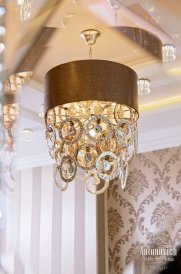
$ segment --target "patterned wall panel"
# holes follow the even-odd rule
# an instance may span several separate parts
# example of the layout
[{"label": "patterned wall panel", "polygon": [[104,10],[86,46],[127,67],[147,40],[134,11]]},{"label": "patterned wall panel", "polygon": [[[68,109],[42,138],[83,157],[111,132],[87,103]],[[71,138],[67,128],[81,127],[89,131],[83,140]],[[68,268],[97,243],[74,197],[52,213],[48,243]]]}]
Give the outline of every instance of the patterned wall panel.
[{"label": "patterned wall panel", "polygon": [[[138,255],[140,255],[141,247],[148,245],[155,235],[165,235],[168,246],[177,246],[181,241],[181,228],[180,224],[181,220],[181,147],[159,150],[154,152],[139,154],[135,156],[130,165],[129,174],[127,185],[124,191],[121,190],[119,181],[112,184],[108,191],[108,223],[109,245],[109,274],[120,274],[125,272],[128,265],[135,260]],[[149,265],[147,262],[143,270],[138,271],[139,274],[144,274],[149,272]]]}]

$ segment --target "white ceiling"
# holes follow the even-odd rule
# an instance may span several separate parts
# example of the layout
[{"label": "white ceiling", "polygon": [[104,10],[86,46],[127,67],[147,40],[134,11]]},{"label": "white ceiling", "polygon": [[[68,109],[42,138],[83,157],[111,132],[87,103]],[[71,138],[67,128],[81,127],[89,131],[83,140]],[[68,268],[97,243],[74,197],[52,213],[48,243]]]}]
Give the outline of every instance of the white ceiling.
[{"label": "white ceiling", "polygon": [[[20,102],[19,135],[21,129],[29,127],[34,129],[34,141],[30,144],[18,142],[17,156],[21,159],[35,155],[44,155],[48,156],[43,136],[44,127],[42,119],[38,117],[39,108],[43,100],[43,79],[46,72],[51,68],[59,64],[74,60],[88,59],[88,49],[80,36],[80,32],[87,28],[93,28],[97,29],[101,32],[101,36],[93,49],[93,59],[101,59],[110,60],[128,65],[136,71],[139,77],[145,77],[150,79],[152,92],[147,96],[139,96],[140,109],[139,132],[139,150],[142,151],[176,145],[181,145],[181,30],[181,2],[177,0],[163,0],[151,1],[141,0],[117,1],[122,4],[117,12],[117,26],[134,26],[145,29],[159,36],[163,43],[172,43],[176,46],[177,60],[167,64],[162,64],[147,52],[142,50],[136,45],[121,34],[116,32],[110,27],[116,25],[115,16],[115,12],[111,9],[107,0],[79,0],[75,1],[71,0],[58,1],[32,0],[32,19],[27,22],[21,23],[16,9],[16,0],[8,2],[7,30],[7,47],[5,65],[7,71],[12,72],[18,66],[23,64],[22,59],[26,56],[28,51],[32,46],[34,41],[38,41],[37,34],[41,32],[43,26],[57,28],[52,37],[42,46],[42,55],[37,60],[32,80],[24,86],[20,96]],[[68,14],[72,14],[66,23],[66,27],[63,27],[62,20],[66,18]],[[172,37],[175,33],[180,33],[180,41]],[[160,135],[163,140],[159,146],[155,145]],[[146,142],[152,145],[146,146]],[[174,139],[177,134],[178,140]]]}]

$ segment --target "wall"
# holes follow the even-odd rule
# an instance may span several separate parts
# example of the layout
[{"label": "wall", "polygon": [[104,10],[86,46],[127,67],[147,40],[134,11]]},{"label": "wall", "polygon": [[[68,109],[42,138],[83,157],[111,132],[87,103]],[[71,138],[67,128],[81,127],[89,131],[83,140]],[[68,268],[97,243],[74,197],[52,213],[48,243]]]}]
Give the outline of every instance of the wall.
[{"label": "wall", "polygon": [[[131,163],[129,173],[126,189],[123,192],[120,188],[119,182],[113,183],[108,191],[108,222],[109,244],[109,274],[118,274],[125,273],[129,264],[134,261],[136,257],[140,255],[140,250],[142,246],[149,245],[154,235],[164,235],[166,243],[170,246],[177,246],[181,241],[181,228],[180,224],[181,218],[181,147],[177,147],[148,153],[138,154]],[[151,266],[147,263],[142,267],[146,270],[140,270],[136,273],[143,274],[148,273]],[[132,270],[126,273],[132,274]]]},{"label": "wall", "polygon": [[16,176],[15,191],[8,194],[6,229],[6,248],[3,257],[3,265],[8,274],[88,274],[96,273],[96,204],[95,196],[85,192],[84,185],[80,183],[74,182],[70,183],[68,190],[62,193],[53,182],[53,166],[46,166],[37,168],[23,170],[17,172]]},{"label": "wall", "polygon": [[[1,260],[7,274],[96,274],[96,209],[95,196],[85,191],[83,184],[71,182],[66,192],[62,192],[53,184],[53,166],[46,166],[32,169],[27,169],[17,172],[14,192],[8,194],[6,228],[6,238],[4,255]],[[181,219],[181,148],[174,148],[140,154],[135,157],[131,164],[127,187],[124,192],[120,189],[119,182],[112,184],[107,193],[108,199],[109,266],[109,274],[120,274],[125,272],[130,262],[134,261],[142,245],[149,244],[151,235],[159,232],[166,231],[167,240],[169,244],[177,245],[180,241],[181,231],[179,223]],[[127,273],[132,274],[134,270],[130,268]],[[149,273],[144,270],[138,274]]]}]

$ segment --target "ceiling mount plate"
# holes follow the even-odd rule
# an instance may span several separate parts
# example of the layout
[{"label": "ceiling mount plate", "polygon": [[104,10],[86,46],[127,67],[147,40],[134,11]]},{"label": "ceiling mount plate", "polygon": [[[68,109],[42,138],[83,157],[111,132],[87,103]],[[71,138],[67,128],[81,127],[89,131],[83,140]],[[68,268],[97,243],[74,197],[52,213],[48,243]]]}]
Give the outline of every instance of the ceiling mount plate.
[{"label": "ceiling mount plate", "polygon": [[95,44],[97,39],[101,34],[98,30],[92,29],[87,29],[83,31],[82,31],[80,35],[81,35],[81,36],[84,40],[87,45],[91,46]]}]

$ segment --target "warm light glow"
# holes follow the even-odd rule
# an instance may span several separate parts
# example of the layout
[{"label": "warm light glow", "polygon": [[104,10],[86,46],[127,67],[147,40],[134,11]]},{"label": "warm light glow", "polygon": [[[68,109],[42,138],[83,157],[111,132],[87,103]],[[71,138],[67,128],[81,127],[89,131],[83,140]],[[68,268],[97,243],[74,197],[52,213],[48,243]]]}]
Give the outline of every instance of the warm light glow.
[{"label": "warm light glow", "polygon": [[11,74],[5,82],[4,87],[5,92],[9,94],[17,94],[18,91],[21,91],[23,84],[24,84],[29,80],[32,75],[32,72],[30,71],[26,71],[28,72],[21,72],[13,74]]},{"label": "warm light glow", "polygon": [[[46,132],[46,139],[50,155],[57,162],[57,169],[55,172],[55,182],[62,190],[66,190],[69,182],[75,178],[78,168],[85,170],[85,174],[89,174],[88,178],[84,174],[83,179],[89,192],[97,194],[102,193],[109,185],[109,180],[120,177],[122,188],[125,187],[128,171],[128,163],[136,152],[137,148],[137,129],[136,122],[139,114],[133,108],[111,102],[95,101],[83,101],[81,102],[71,103],[56,107],[48,111],[46,118],[47,129]],[[97,189],[102,179],[105,185]],[[91,181],[90,177],[94,178]]]},{"label": "warm light glow", "polygon": [[164,107],[175,104],[180,104],[181,102],[181,96],[178,96],[169,98],[161,100],[160,100],[146,104],[141,105],[139,106],[139,110],[140,112],[149,111],[156,109],[158,109],[162,107]]},{"label": "warm light glow", "polygon": [[109,182],[115,179],[120,179],[121,189],[125,189],[128,173],[128,164],[137,150],[137,121],[138,117],[137,104],[137,75],[134,70],[124,65],[109,61],[101,60],[92,60],[92,47],[101,33],[95,29],[85,29],[80,34],[84,40],[85,44],[89,46],[89,56],[90,60],[70,62],[56,67],[50,70],[45,77],[46,81],[45,90],[45,108],[46,138],[48,149],[51,157],[56,161],[57,167],[54,175],[55,183],[62,191],[67,189],[69,182],[73,181],[80,169],[84,171],[83,176],[77,179],[85,183],[86,190],[94,194],[99,194],[104,192],[109,186]]},{"label": "warm light glow", "polygon": [[181,67],[177,67],[179,68],[176,68],[168,70],[168,74],[175,76],[173,75],[181,75]]}]

